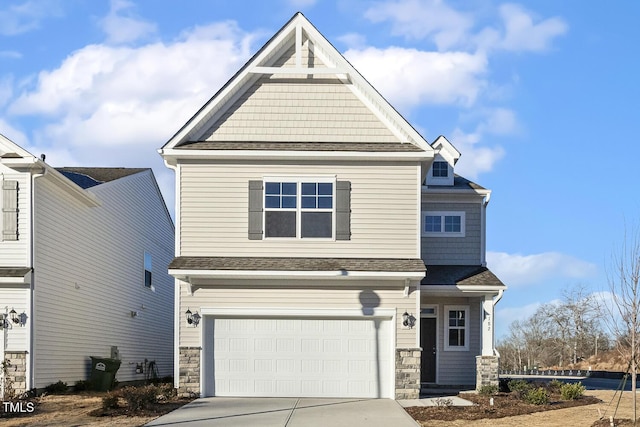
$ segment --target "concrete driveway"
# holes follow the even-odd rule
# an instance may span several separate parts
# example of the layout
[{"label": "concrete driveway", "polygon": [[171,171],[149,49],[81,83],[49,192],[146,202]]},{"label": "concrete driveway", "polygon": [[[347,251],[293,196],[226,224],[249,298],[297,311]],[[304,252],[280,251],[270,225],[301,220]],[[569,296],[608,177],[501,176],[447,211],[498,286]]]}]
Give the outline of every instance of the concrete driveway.
[{"label": "concrete driveway", "polygon": [[245,427],[250,426],[279,427],[313,427],[317,426],[348,427],[414,427],[419,426],[396,401],[388,399],[330,399],[308,398],[247,398],[211,397],[198,399],[145,425],[148,426],[186,426],[190,427],[203,426]]}]

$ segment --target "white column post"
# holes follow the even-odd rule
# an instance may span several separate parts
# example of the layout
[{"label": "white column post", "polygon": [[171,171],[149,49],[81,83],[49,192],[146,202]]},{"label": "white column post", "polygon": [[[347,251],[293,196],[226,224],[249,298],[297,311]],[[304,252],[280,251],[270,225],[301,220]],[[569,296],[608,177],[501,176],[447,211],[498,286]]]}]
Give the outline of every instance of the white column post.
[{"label": "white column post", "polygon": [[482,309],[482,356],[494,356],[494,344],[493,340],[494,334],[494,308],[493,297],[490,295],[485,295],[481,305]]}]

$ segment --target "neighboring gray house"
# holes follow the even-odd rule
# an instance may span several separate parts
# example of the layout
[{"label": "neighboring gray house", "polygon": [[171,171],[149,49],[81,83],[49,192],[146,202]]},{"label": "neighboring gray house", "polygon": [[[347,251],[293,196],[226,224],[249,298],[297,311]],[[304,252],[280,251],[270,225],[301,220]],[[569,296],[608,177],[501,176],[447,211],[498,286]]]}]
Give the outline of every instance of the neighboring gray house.
[{"label": "neighboring gray house", "polygon": [[70,385],[87,378],[90,372],[90,356],[108,357],[119,354],[122,364],[116,376],[119,381],[143,379],[144,375],[136,374],[136,366],[154,360],[161,376],[173,375],[173,279],[166,273],[174,251],[174,227],[151,170],[123,168],[69,168],[55,169],[0,134],[0,194],[2,238],[0,244],[0,359],[11,361],[9,372],[17,392],[41,387],[62,380]]},{"label": "neighboring gray house", "polygon": [[459,153],[443,136],[429,145],[303,16],[298,13],[169,140],[159,153],[176,174],[176,256],[168,270],[176,278],[175,379],[180,392],[214,396],[292,396],[416,398],[421,388],[433,385],[474,385],[477,372],[482,382],[497,381],[498,358],[494,348],[493,325],[494,306],[506,287],[484,266],[485,212],[490,192],[453,174]]}]

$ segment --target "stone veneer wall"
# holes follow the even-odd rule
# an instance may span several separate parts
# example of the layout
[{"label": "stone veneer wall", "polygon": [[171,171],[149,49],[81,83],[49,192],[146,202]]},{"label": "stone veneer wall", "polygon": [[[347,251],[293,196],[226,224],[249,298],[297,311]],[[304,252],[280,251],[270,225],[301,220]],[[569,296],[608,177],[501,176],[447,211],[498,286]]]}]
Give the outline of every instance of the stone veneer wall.
[{"label": "stone veneer wall", "polygon": [[421,354],[422,350],[419,348],[407,348],[403,349],[396,349],[396,352],[395,399],[415,399],[419,398],[421,383],[420,384],[421,370]]},{"label": "stone veneer wall", "polygon": [[192,397],[195,395],[200,397],[200,365],[201,347],[180,347],[179,352],[179,378],[178,395]]},{"label": "stone veneer wall", "polygon": [[476,370],[477,374],[476,381],[476,390],[480,390],[483,385],[492,385],[499,386],[499,357],[495,356],[476,356]]},{"label": "stone veneer wall", "polygon": [[7,371],[7,376],[12,382],[12,388],[15,395],[19,395],[27,391],[26,386],[27,351],[11,351],[5,350],[4,357],[8,362]]}]

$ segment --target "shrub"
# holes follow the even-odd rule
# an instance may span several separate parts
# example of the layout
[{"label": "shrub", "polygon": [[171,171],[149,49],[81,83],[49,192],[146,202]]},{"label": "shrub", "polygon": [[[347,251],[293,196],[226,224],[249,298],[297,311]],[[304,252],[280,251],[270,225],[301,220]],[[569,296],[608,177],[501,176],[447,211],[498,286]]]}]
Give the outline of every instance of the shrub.
[{"label": "shrub", "polygon": [[499,391],[505,393],[511,392],[510,391],[508,384],[513,380],[510,378],[500,378],[499,381]]},{"label": "shrub", "polygon": [[561,386],[560,391],[561,395],[564,400],[574,400],[579,398],[584,395],[585,387],[579,382],[577,383],[566,383]]},{"label": "shrub", "polygon": [[544,405],[549,403],[550,399],[548,391],[542,387],[534,388],[527,391],[524,396],[524,400],[528,403],[536,405]]},{"label": "shrub", "polygon": [[80,380],[75,383],[74,390],[77,391],[84,391],[91,390],[92,388],[90,381],[86,380]]},{"label": "shrub", "polygon": [[482,386],[481,386],[479,390],[478,391],[479,394],[485,396],[491,396],[497,394],[499,390],[498,385],[486,384]]},{"label": "shrub", "polygon": [[556,379],[554,379],[548,384],[548,388],[551,392],[555,393],[559,393],[564,385],[566,385],[567,384],[563,382]]},{"label": "shrub", "polygon": [[115,392],[107,392],[105,396],[102,399],[102,409],[104,410],[117,409],[119,406],[119,392],[113,391]]},{"label": "shrub", "polygon": [[515,393],[519,398],[523,398],[529,391],[533,387],[525,380],[510,380],[508,384],[509,391]]},{"label": "shrub", "polygon": [[60,379],[58,382],[50,384],[45,387],[45,392],[49,394],[53,394],[62,393],[66,392],[68,390],[68,386],[67,383],[63,382]]},{"label": "shrub", "polygon": [[125,387],[119,390],[121,396],[127,403],[128,408],[133,411],[147,409],[153,404],[157,403],[158,387],[151,385],[140,387]]}]

